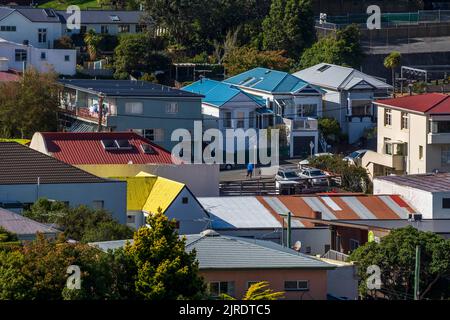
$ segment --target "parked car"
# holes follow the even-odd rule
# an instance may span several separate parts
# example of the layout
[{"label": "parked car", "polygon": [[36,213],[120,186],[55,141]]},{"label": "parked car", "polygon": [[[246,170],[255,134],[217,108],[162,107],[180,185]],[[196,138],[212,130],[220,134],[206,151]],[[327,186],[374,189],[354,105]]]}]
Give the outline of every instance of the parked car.
[{"label": "parked car", "polygon": [[276,175],[275,176],[275,180],[280,181],[299,181],[301,180],[299,176],[295,170],[291,169],[279,169]]},{"label": "parked car", "polygon": [[220,164],[220,170],[231,170],[236,167],[235,166],[234,164],[227,163],[223,163],[225,164]]},{"label": "parked car", "polygon": [[368,150],[362,149],[353,152],[347,156],[342,159],[350,164],[355,165],[361,165],[361,160],[362,158]]},{"label": "parked car", "polygon": [[[333,154],[331,153],[317,153],[312,156],[313,159],[317,157],[324,156],[333,156]],[[299,165],[299,168],[301,168],[301,166],[305,165],[309,165],[309,161],[311,157],[308,158],[300,161],[298,165]]]},{"label": "parked car", "polygon": [[312,168],[308,168],[306,169],[302,169],[298,175],[302,178],[307,178],[311,186],[328,186],[329,184],[329,175],[322,171],[322,170]]}]

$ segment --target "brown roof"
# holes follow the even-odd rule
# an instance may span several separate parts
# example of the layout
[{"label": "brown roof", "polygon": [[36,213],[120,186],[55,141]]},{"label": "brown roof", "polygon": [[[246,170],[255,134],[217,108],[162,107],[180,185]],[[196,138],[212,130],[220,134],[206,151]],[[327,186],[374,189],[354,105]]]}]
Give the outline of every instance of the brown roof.
[{"label": "brown roof", "polygon": [[109,180],[100,178],[56,159],[14,142],[0,142],[0,185],[29,184],[35,184],[39,181],[40,184],[77,183],[96,183],[109,182]]}]

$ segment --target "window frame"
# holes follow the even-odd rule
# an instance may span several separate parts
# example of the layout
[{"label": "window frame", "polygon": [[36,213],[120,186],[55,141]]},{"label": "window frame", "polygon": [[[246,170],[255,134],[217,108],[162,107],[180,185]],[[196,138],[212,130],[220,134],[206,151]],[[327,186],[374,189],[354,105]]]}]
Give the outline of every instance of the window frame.
[{"label": "window frame", "polygon": [[392,126],[392,109],[390,108],[385,108],[384,111],[384,126]]},{"label": "window frame", "polygon": [[38,43],[47,43],[47,28],[38,28]]},{"label": "window frame", "polygon": [[402,110],[401,115],[401,129],[404,130],[409,130],[409,113],[407,112],[403,112]]},{"label": "window frame", "polygon": [[[125,105],[125,113],[129,115],[142,115],[143,113],[143,103],[138,101],[134,101],[136,102],[126,102]],[[135,107],[138,107],[137,110],[135,110]]]},{"label": "window frame", "polygon": [[[289,292],[296,292],[300,291],[303,292],[308,291],[310,290],[309,281],[310,280],[285,280],[284,283],[284,291]],[[295,282],[296,284],[296,288],[286,288],[286,285],[288,282],[293,283]],[[299,286],[299,283],[306,283],[306,288],[302,287]]]},{"label": "window frame", "polygon": [[[27,50],[23,49],[15,49],[14,54],[15,52],[15,61],[18,62],[23,62],[28,60],[28,55]],[[20,58],[19,60],[18,58],[18,53]]]},{"label": "window frame", "polygon": [[168,114],[177,114],[179,111],[179,107],[178,102],[168,102],[166,103],[165,112]]}]

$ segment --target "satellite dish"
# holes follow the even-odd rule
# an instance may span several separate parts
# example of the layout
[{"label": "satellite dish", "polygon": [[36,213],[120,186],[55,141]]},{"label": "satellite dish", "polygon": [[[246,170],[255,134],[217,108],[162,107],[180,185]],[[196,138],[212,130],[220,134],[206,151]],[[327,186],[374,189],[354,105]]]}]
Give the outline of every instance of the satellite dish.
[{"label": "satellite dish", "polygon": [[293,249],[299,252],[301,249],[302,244],[301,241],[296,241],[293,248],[295,248]]}]

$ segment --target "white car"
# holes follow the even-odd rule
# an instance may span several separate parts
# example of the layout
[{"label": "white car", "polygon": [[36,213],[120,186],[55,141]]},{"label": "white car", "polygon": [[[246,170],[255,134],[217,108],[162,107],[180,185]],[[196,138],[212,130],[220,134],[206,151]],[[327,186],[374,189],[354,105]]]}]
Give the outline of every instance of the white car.
[{"label": "white car", "polygon": [[329,184],[329,175],[324,172],[323,171],[318,169],[308,168],[309,169],[304,169],[300,171],[299,175],[300,177],[309,179],[309,184],[313,186],[328,186]]},{"label": "white car", "polygon": [[355,165],[359,165],[361,164],[361,160],[362,158],[368,150],[364,149],[362,149],[353,152],[347,156],[342,159],[350,164]]}]

